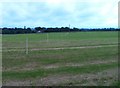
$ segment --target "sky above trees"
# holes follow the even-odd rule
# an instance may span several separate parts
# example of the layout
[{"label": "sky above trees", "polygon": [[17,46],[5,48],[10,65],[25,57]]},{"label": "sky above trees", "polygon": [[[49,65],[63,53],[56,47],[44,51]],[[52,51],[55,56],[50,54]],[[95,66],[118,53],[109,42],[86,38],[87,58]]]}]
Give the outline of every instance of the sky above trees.
[{"label": "sky above trees", "polygon": [[46,27],[65,27],[69,26],[70,23],[71,27],[86,28],[98,28],[109,27],[113,27],[117,28],[118,26],[118,1],[120,0],[17,0],[1,0],[0,3],[0,26],[3,27],[21,27],[25,26],[30,27],[35,27],[39,26]]}]

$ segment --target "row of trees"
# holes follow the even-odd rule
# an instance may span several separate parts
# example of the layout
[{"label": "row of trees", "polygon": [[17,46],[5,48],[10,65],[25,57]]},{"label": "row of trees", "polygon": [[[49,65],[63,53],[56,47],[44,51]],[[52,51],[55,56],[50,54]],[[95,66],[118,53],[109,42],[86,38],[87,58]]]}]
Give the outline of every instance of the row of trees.
[{"label": "row of trees", "polygon": [[25,28],[2,28],[2,34],[21,34],[30,33],[34,33],[36,32],[30,29],[32,28],[23,29]]},{"label": "row of trees", "polygon": [[93,28],[95,29],[84,28],[78,29],[80,28],[73,28],[65,27],[57,28],[59,27],[54,28],[50,27],[52,28],[41,27],[29,28],[8,28],[4,27],[6,28],[1,28],[2,32],[1,30],[2,34],[19,34],[32,33],[39,33],[52,32],[70,32],[83,31],[119,31],[120,29],[116,28],[95,28],[97,29]]}]

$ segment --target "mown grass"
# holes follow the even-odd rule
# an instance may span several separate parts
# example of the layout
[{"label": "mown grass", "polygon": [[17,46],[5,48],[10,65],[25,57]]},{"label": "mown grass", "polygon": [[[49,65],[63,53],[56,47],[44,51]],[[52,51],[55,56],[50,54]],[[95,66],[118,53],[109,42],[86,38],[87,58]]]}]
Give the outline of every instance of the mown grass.
[{"label": "mown grass", "polygon": [[[43,34],[29,34],[9,35],[3,35],[2,42],[3,49],[2,56],[3,76],[3,80],[18,80],[27,79],[39,77],[52,76],[56,74],[64,75],[65,74],[70,74],[77,75],[75,74],[95,73],[100,72],[107,69],[116,68],[118,65],[117,61],[118,55],[118,48],[117,46],[105,47],[91,48],[77,49],[73,49],[53,50],[46,50],[30,51],[26,56],[25,50],[21,51],[5,51],[7,50],[19,48],[25,49],[26,42],[26,38],[28,38],[29,42],[28,43],[29,49],[36,49],[56,47],[74,47],[83,46],[112,45],[118,45],[118,32],[77,32],[73,33],[49,33],[48,35],[49,37],[47,41],[47,33]],[[35,63],[36,64],[38,68],[33,68],[33,69],[28,71],[22,70],[21,69],[21,68],[26,67],[26,65],[31,63]],[[81,67],[79,67],[65,66],[66,63],[71,63],[75,64],[76,63],[81,64],[85,62],[89,64]],[[56,64],[61,65],[61,66],[57,68],[47,69],[41,68],[41,66],[54,65]],[[107,61],[109,62],[111,60],[116,60],[116,62],[112,63],[112,62],[104,64],[103,63],[90,65],[89,63],[92,62],[96,61],[100,61],[102,62]],[[13,68],[17,68],[17,71],[13,70]],[[28,66],[30,68],[32,68],[32,66]],[[8,70],[5,69],[10,69]]]},{"label": "mown grass", "polygon": [[35,62],[41,65],[38,66],[42,65],[53,64],[59,63],[57,64],[63,64],[72,62],[73,63],[77,63],[75,62],[79,63],[93,61],[101,60],[102,61],[106,60],[110,60],[112,59],[117,61],[118,51],[117,52],[117,48],[115,45],[114,47],[110,47],[94,48],[89,49],[89,48],[84,49],[80,49],[66,50],[56,50],[40,51],[30,51],[28,55],[27,55],[23,52],[18,51],[10,52],[12,51],[8,52],[3,52],[3,67],[7,68],[11,68],[11,67],[23,65],[31,62]]},{"label": "mown grass", "polygon": [[[3,75],[2,75],[4,79],[27,79],[31,78],[42,77],[50,75],[59,74],[76,74],[91,73],[98,72],[108,69],[113,68],[118,66],[118,64],[116,63],[108,63],[110,64],[105,64],[93,65],[89,65],[81,67],[63,67],[51,69],[44,70],[46,69],[41,69],[37,70],[29,71],[16,72],[12,71],[3,72]],[[101,69],[98,69],[99,68]]]},{"label": "mown grass", "polygon": [[29,42],[29,48],[37,48],[58,47],[76,46],[85,46],[92,45],[109,44],[117,44],[118,42],[118,32],[76,32],[74,33],[68,33],[70,34],[64,33],[48,33],[48,40],[47,37],[47,33],[43,34],[27,34],[11,35],[3,35],[3,48],[12,48],[16,47],[21,48],[25,48],[26,40],[27,37],[29,41],[28,44]]}]

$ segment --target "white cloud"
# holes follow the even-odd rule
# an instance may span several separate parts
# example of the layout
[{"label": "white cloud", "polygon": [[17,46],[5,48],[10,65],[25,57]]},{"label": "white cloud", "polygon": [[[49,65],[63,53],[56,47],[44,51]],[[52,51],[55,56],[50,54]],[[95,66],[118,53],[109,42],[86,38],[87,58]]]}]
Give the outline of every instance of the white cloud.
[{"label": "white cloud", "polygon": [[[73,26],[80,27],[117,27],[118,11],[117,12],[118,7],[117,5],[119,0],[28,0],[20,1],[22,0],[17,1],[11,0],[1,0],[1,2],[4,2],[3,15],[3,25],[6,25],[10,23],[17,25],[31,25],[35,26],[39,25],[48,26],[67,26],[68,24],[72,24]],[[13,1],[15,2],[10,2]]]}]

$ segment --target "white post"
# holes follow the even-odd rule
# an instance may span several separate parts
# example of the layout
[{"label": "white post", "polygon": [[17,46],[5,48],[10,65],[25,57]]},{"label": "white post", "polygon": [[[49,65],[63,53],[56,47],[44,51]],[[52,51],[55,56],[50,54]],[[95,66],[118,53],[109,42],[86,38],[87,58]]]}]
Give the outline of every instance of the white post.
[{"label": "white post", "polygon": [[69,25],[69,34],[70,32],[70,23]]},{"label": "white post", "polygon": [[28,38],[26,38],[26,54],[28,54]]},{"label": "white post", "polygon": [[[2,88],[2,54],[0,53],[0,86]],[[0,51],[1,52],[1,51]]]},{"label": "white post", "polygon": [[49,41],[49,37],[47,32],[47,43]]}]

